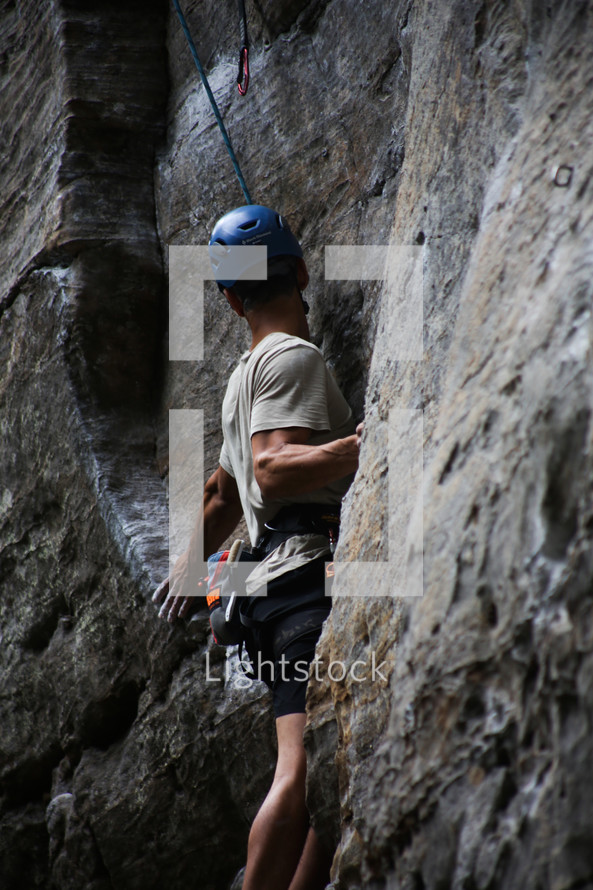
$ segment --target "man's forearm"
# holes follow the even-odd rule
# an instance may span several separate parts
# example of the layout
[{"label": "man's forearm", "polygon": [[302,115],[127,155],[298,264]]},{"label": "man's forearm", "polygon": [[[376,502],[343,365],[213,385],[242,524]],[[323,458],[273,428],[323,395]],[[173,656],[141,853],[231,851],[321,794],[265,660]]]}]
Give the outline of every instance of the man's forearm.
[{"label": "man's forearm", "polygon": [[217,494],[208,495],[205,491],[203,502],[203,512],[204,520],[203,531],[204,551],[207,556],[218,550],[227,537],[234,531],[243,514],[241,505],[227,502]]},{"label": "man's forearm", "polygon": [[242,508],[235,480],[219,466],[217,470],[206,483],[201,508],[187,550],[179,557],[170,576],[161,583],[155,592],[153,599],[156,603],[162,603],[159,615],[171,622],[178,617],[185,617],[190,613],[191,603],[198,592],[200,583],[204,576],[206,558],[217,549],[232,532],[242,516]]},{"label": "man's forearm", "polygon": [[216,551],[236,527],[242,516],[242,506],[235,500],[226,499],[221,495],[217,482],[217,474],[213,474],[205,485],[201,509],[192,533],[188,549],[188,557],[193,566],[197,566],[205,561],[209,555]]},{"label": "man's forearm", "polygon": [[339,479],[354,473],[357,469],[359,452],[357,435],[353,435],[322,445],[314,445],[284,443],[271,449],[260,452],[255,461],[255,474],[262,493],[267,498],[289,497],[298,494],[311,492]]}]

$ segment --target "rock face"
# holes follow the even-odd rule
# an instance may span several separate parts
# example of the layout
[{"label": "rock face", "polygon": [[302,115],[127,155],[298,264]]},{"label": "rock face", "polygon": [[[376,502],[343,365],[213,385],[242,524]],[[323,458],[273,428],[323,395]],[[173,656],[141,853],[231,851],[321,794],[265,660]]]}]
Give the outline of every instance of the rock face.
[{"label": "rock face", "polygon": [[[238,33],[234,4],[187,4],[187,16],[255,201],[283,209],[309,257],[312,332],[366,429],[359,472],[347,499],[339,556],[344,560],[389,560],[388,529],[413,494],[423,530],[423,597],[405,598],[392,570],[351,573],[342,582],[318,649],[321,662],[341,662],[348,672],[311,680],[308,704],[309,802],[317,831],[336,848],[332,876],[335,889],[574,890],[593,886],[593,740],[593,449],[592,304],[593,228],[592,3],[467,2],[266,3],[248,6],[252,42],[250,91],[242,99],[234,87]],[[173,10],[163,3],[17,2],[5,1],[0,16],[0,68],[3,114],[0,422],[3,446],[0,474],[1,687],[0,712],[0,885],[7,888],[229,888],[244,861],[247,830],[269,783],[274,761],[273,726],[266,692],[243,688],[235,666],[208,639],[206,618],[170,630],[157,621],[149,594],[167,570],[168,409],[204,410],[206,471],[217,465],[221,392],[246,335],[206,284],[204,362],[167,362],[167,246],[205,243],[214,219],[243,200]],[[423,264],[423,357],[403,359],[393,344],[414,337],[393,309],[412,295],[388,281],[324,281],[324,246],[338,244],[415,246]],[[422,484],[394,471],[392,444],[404,440],[401,409],[423,418]],[[359,683],[350,672],[356,661],[379,667]]]},{"label": "rock face", "polygon": [[[424,406],[424,597],[389,606],[337,604],[324,643],[330,654],[359,655],[361,638],[383,650],[395,643],[392,678],[380,696],[333,688],[339,734],[338,771],[343,822],[340,846],[334,869],[337,886],[456,888],[589,886],[593,878],[588,842],[592,826],[591,747],[591,494],[592,488],[591,153],[590,96],[579,83],[590,49],[582,36],[592,23],[590,6],[573,7],[569,16],[486,4],[472,20],[463,4],[454,4],[443,14],[417,11],[412,26],[425,42],[415,43],[407,115],[406,159],[398,192],[392,238],[405,242],[421,236],[425,246],[425,355],[421,368],[390,364],[389,345],[377,338],[366,399],[370,427],[398,403]],[[371,528],[377,459],[371,442],[350,501],[350,533],[345,546],[357,550],[358,528]],[[440,154],[427,157],[422,148],[436,129],[440,137]],[[421,55],[435,58],[432,80],[427,83]],[[372,721],[378,722],[375,738],[368,739]]]}]

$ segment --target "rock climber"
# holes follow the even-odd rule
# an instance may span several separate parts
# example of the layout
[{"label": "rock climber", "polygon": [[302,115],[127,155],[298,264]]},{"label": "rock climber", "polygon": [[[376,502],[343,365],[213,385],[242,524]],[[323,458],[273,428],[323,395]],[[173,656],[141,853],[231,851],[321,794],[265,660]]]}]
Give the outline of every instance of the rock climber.
[{"label": "rock climber", "polygon": [[[187,552],[179,558],[170,577],[156,589],[154,600],[163,604],[159,614],[170,621],[189,615],[196,600],[191,580],[200,574],[195,560],[218,549],[244,515],[253,547],[265,558],[256,567],[268,595],[249,597],[247,610],[252,637],[251,658],[257,649],[266,665],[260,677],[271,688],[276,723],[278,758],[272,786],[254,821],[249,836],[243,890],[313,890],[327,886],[331,857],[323,848],[310,824],[305,799],[306,756],[303,742],[307,673],[292,669],[296,663],[313,661],[315,646],[332,602],[325,594],[325,565],[330,553],[329,539],[338,522],[339,506],[357,468],[362,424],[355,430],[352,413],[317,348],[310,342],[304,291],[310,279],[300,245],[282,216],[261,205],[249,205],[232,210],[215,224],[209,248],[216,281],[234,312],[248,322],[252,342],[229,380],[222,410],[223,443],[218,467],[205,485],[202,509]],[[236,246],[266,246],[267,250],[267,280],[248,280],[255,261],[248,250],[237,255]],[[203,535],[203,550],[196,545]]]}]

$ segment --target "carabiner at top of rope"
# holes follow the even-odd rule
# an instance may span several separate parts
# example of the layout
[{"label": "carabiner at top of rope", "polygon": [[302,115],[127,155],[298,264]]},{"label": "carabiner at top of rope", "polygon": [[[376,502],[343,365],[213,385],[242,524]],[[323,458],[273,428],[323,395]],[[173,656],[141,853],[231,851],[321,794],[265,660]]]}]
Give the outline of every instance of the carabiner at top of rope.
[{"label": "carabiner at top of rope", "polygon": [[241,48],[239,60],[239,70],[237,79],[238,89],[241,96],[243,96],[247,93],[249,82],[249,60],[248,47],[245,45]]}]

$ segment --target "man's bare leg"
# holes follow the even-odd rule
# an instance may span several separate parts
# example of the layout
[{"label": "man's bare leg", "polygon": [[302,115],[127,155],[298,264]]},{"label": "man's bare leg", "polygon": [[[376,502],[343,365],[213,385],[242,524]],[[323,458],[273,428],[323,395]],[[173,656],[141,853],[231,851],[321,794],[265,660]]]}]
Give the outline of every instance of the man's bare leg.
[{"label": "man's bare leg", "polygon": [[289,886],[289,890],[324,890],[330,879],[330,870],[333,857],[321,844],[313,828],[310,827],[303,852],[293,879]]},{"label": "man's bare leg", "polygon": [[306,757],[303,741],[303,734],[306,718],[305,714],[291,714],[276,719],[278,746],[278,759],[272,786],[253,823],[249,836],[247,862],[242,890],[288,890],[302,855],[308,830],[309,821],[305,798]]}]

